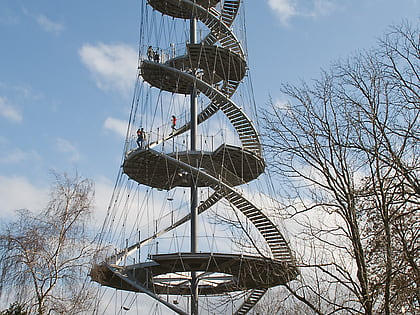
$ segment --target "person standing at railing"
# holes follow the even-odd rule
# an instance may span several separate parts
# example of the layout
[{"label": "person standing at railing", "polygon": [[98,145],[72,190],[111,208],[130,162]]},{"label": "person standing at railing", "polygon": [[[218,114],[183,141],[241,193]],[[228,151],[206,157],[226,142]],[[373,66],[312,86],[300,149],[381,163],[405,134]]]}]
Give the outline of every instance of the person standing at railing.
[{"label": "person standing at railing", "polygon": [[139,148],[142,149],[143,147],[144,141],[146,140],[146,136],[145,132],[143,128],[137,130],[137,141],[136,141]]},{"label": "person standing at railing", "polygon": [[153,46],[149,46],[147,50],[147,56],[149,61],[152,61],[154,57],[154,51],[152,47]]},{"label": "person standing at railing", "polygon": [[176,129],[176,123],[177,119],[175,115],[172,115],[171,121],[171,125],[172,131],[173,133]]},{"label": "person standing at railing", "polygon": [[159,49],[158,47],[154,53],[154,61],[158,63],[159,63],[160,60]]}]

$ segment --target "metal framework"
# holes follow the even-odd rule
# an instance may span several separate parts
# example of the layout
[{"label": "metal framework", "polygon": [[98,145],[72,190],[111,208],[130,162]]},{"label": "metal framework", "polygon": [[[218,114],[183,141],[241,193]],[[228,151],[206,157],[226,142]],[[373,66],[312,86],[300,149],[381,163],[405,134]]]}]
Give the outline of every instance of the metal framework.
[{"label": "metal framework", "polygon": [[[191,187],[192,191],[200,187],[210,187],[213,193],[196,208],[196,213],[192,212],[147,238],[130,245],[92,268],[91,275],[93,280],[103,285],[121,290],[145,293],[179,314],[187,314],[186,310],[162,298],[160,294],[191,295],[193,301],[202,295],[218,295],[228,292],[247,291],[248,295],[244,302],[235,309],[233,314],[246,314],[261,298],[268,288],[286,283],[294,279],[298,273],[293,256],[285,239],[275,224],[263,212],[234,187],[255,180],[264,170],[265,166],[258,133],[252,122],[243,111],[231,98],[246,74],[247,65],[242,47],[231,28],[239,9],[240,0],[224,0],[220,6],[220,0],[148,0],[149,5],[163,14],[174,18],[198,20],[208,27],[210,33],[199,43],[195,43],[194,36],[186,47],[186,54],[174,57],[162,63],[147,60],[143,60],[140,67],[140,76],[152,86],[160,90],[178,94],[191,95],[191,104],[197,91],[207,97],[210,103],[201,113],[193,114],[191,121],[180,127],[171,134],[149,143],[147,147],[133,150],[127,153],[123,165],[123,172],[131,179],[143,185],[159,189],[169,190],[178,187]],[[197,244],[191,239],[191,252],[151,255],[146,262],[128,265],[122,263],[126,257],[154,239],[190,221],[222,200],[228,201],[232,207],[241,212],[255,227],[263,237],[271,251],[271,257],[231,254],[197,252]],[[197,151],[192,141],[191,150],[167,153],[153,149],[163,142],[197,128],[194,123],[202,124],[219,110],[227,117],[239,136],[241,147],[223,144],[213,152]],[[197,305],[191,302],[191,314],[197,314]],[[220,11],[215,8],[219,4]],[[194,238],[194,230],[190,237]]]}]

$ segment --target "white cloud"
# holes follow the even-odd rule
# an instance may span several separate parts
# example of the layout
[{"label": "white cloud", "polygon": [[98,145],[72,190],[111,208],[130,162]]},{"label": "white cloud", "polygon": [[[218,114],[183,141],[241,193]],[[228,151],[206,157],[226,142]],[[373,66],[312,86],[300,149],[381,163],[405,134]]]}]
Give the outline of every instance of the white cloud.
[{"label": "white cloud", "polygon": [[86,44],[78,51],[82,61],[93,75],[99,88],[105,90],[117,90],[126,95],[131,93],[134,83],[137,65],[137,52],[132,47],[123,44],[115,45],[109,45],[101,43],[96,45]]},{"label": "white cloud", "polygon": [[109,117],[105,120],[104,124],[104,128],[112,131],[121,136],[125,137],[127,130],[127,121],[114,118],[110,117]]},{"label": "white cloud", "polygon": [[[18,163],[23,161],[28,160],[40,159],[40,156],[35,151],[29,152],[22,151],[21,149],[15,149],[12,151],[7,151],[6,153],[0,154],[0,164],[9,164]],[[0,142],[1,144],[2,140],[0,137]]]},{"label": "white cloud", "polygon": [[37,23],[46,31],[52,33],[58,34],[64,30],[64,26],[62,24],[54,22],[43,15],[38,15],[36,18]]},{"label": "white cloud", "polygon": [[283,110],[290,110],[291,107],[289,102],[286,100],[280,99],[276,99],[273,103],[275,104],[273,104],[276,109]]},{"label": "white cloud", "polygon": [[[43,208],[47,204],[49,197],[50,187],[38,187],[34,185],[25,177],[14,176],[10,177],[0,175],[0,220],[4,218],[9,218],[13,215],[15,210],[26,209],[36,212]],[[104,221],[113,191],[114,185],[110,180],[102,176],[97,177],[99,178],[95,178],[95,201],[94,220],[92,220],[92,228],[96,229],[100,228]]]},{"label": "white cloud", "polygon": [[0,116],[2,116],[7,119],[13,122],[21,122],[22,120],[22,116],[17,109],[13,105],[9,104],[6,98],[2,97],[0,97]]},{"label": "white cloud", "polygon": [[11,216],[14,210],[23,209],[38,210],[43,207],[48,199],[49,188],[39,188],[30,183],[28,179],[24,177],[12,177],[0,176],[0,216],[5,218]]},{"label": "white cloud", "polygon": [[297,14],[294,1],[292,0],[268,0],[269,5],[276,13],[279,16],[280,20],[283,24],[287,24],[288,20],[293,16]]},{"label": "white cloud", "polygon": [[324,16],[329,14],[336,6],[335,5],[332,1],[328,0],[315,0],[314,3],[314,8],[312,11],[312,16],[316,17],[320,16]]},{"label": "white cloud", "polygon": [[94,228],[98,228],[102,226],[106,217],[110,203],[111,196],[113,195],[114,183],[107,178],[103,176],[98,176],[100,177],[95,178],[95,196],[94,221],[92,225]]},{"label": "white cloud", "polygon": [[268,0],[269,6],[275,11],[279,18],[282,24],[287,25],[292,17],[298,16],[307,17],[317,17],[326,15],[330,13],[335,6],[331,0]]},{"label": "white cloud", "polygon": [[59,137],[56,141],[58,151],[64,153],[68,154],[70,160],[72,161],[76,161],[80,159],[80,155],[75,145],[74,145],[67,140],[60,138]]}]

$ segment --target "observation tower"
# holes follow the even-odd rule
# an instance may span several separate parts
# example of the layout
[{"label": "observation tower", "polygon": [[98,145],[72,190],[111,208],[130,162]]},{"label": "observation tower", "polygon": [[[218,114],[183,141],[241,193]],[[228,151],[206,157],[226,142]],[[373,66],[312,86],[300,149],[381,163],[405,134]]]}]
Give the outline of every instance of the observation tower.
[{"label": "observation tower", "polygon": [[278,206],[269,193],[261,193],[260,189],[268,182],[259,134],[254,124],[257,110],[254,101],[248,73],[247,55],[244,45],[245,24],[241,0],[143,0],[141,7],[138,73],[128,126],[121,167],[99,241],[101,249],[90,274],[92,279],[105,287],[116,289],[125,295],[118,300],[128,309],[140,304],[149,306],[149,313],[169,314],[247,314],[270,288],[284,284],[294,279],[298,273],[292,253],[276,222],[271,219]]}]

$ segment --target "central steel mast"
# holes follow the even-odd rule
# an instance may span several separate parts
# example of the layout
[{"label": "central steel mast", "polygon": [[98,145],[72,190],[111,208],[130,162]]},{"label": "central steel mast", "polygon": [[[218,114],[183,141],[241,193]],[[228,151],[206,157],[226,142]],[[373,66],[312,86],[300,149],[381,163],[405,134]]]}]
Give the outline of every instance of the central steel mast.
[{"label": "central steel mast", "polygon": [[[198,195],[197,178],[193,178],[191,182],[191,253],[197,253],[197,228],[198,206]],[[191,137],[191,146],[190,148],[192,152],[196,151],[197,127],[197,98],[196,83],[194,80],[191,93],[190,111]],[[198,281],[195,271],[191,271],[191,315],[198,315]],[[190,24],[190,44],[196,44],[196,20],[194,11],[193,9]],[[194,76],[195,74],[195,69],[191,69]]]}]

